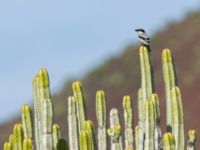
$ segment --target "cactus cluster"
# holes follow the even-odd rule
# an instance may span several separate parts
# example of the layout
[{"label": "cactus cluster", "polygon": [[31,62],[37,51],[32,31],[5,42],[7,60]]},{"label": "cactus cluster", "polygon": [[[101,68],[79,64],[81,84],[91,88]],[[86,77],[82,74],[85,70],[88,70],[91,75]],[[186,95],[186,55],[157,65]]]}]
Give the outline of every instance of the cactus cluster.
[{"label": "cactus cluster", "polygon": [[[113,150],[183,150],[186,146],[188,150],[195,150],[196,132],[195,130],[190,130],[188,134],[188,144],[185,146],[184,125],[184,116],[181,96],[181,92],[177,84],[175,73],[175,69],[171,53],[169,49],[164,49],[162,55],[163,73],[166,97],[166,115],[167,122],[166,129],[166,133],[162,134],[160,126],[160,111],[158,95],[155,93],[153,77],[153,70],[151,62],[151,57],[150,48],[146,46],[140,46],[139,52],[141,71],[141,86],[138,92],[137,98],[138,118],[138,122],[135,128],[133,124],[133,112],[132,101],[129,95],[124,96],[122,102],[124,121],[125,122],[121,123],[119,117],[119,112],[115,107],[110,110],[109,120],[107,117],[107,100],[104,91],[100,90],[96,92],[96,107],[97,129],[95,127],[92,121],[88,119],[85,104],[86,102],[84,96],[81,81],[75,81],[72,86],[73,95],[68,97],[67,105],[68,111],[68,143],[62,138],[59,125],[53,123],[53,108],[51,98],[49,78],[47,70],[43,69],[40,70],[33,80],[33,112],[27,104],[22,107],[22,122],[15,125],[12,133],[8,141],[4,145],[4,150],[30,150],[34,149],[41,150],[106,150],[110,149]],[[110,123],[108,128],[108,119]],[[124,134],[124,139],[122,138],[122,134]]]}]

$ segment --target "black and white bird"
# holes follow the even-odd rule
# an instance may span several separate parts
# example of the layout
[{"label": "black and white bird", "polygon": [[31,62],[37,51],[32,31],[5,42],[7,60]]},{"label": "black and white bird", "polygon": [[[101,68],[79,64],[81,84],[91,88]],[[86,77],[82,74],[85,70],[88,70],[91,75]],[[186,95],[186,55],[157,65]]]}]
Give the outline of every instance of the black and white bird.
[{"label": "black and white bird", "polygon": [[148,46],[149,46],[150,42],[150,39],[146,33],[144,29],[135,29],[136,33],[137,32],[139,40],[140,40],[143,45]]}]

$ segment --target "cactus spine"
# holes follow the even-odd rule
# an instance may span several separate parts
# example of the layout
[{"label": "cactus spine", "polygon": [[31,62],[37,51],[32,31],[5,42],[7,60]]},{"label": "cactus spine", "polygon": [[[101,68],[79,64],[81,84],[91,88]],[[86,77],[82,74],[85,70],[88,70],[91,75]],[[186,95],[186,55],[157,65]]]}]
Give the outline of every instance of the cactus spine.
[{"label": "cactus spine", "polygon": [[98,126],[98,149],[101,150],[107,150],[107,144],[106,127],[106,116],[107,112],[106,99],[105,93],[102,91],[97,91],[96,96],[96,115]]},{"label": "cactus spine", "polygon": [[77,102],[74,97],[69,97],[68,100],[68,130],[69,144],[70,150],[72,149],[74,150],[78,150],[79,148],[78,142],[79,144],[78,137],[78,127],[76,113],[76,102]]},{"label": "cactus spine", "polygon": [[125,148],[129,148],[133,150],[133,139],[134,141],[133,134],[133,114],[132,109],[131,100],[130,96],[124,96],[123,101],[124,118],[125,128]]}]

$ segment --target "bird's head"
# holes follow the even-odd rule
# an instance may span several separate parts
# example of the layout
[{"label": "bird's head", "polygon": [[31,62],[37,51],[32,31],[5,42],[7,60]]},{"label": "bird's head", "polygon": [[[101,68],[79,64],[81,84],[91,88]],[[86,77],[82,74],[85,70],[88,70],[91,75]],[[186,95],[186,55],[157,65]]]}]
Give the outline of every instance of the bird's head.
[{"label": "bird's head", "polygon": [[134,30],[137,32],[141,32],[145,33],[145,31],[146,30],[139,28]]}]

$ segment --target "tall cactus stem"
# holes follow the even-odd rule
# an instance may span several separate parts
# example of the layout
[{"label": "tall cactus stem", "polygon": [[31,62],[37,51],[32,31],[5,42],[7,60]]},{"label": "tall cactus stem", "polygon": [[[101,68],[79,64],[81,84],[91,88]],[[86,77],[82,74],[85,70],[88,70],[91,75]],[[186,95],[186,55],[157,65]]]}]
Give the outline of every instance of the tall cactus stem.
[{"label": "tall cactus stem", "polygon": [[78,126],[79,132],[80,132],[84,123],[86,118],[85,105],[85,100],[82,90],[82,85],[80,81],[77,81],[73,83],[72,87],[74,95],[75,98],[77,102],[76,101],[76,106],[78,122]]},{"label": "tall cactus stem", "polygon": [[24,138],[32,138],[32,115],[31,110],[29,105],[23,105],[22,108],[22,122],[23,128]]},{"label": "tall cactus stem", "polygon": [[175,138],[176,145],[175,145],[177,150],[181,150],[184,149],[184,123],[183,116],[184,118],[183,109],[181,95],[180,91],[178,87],[174,87],[171,92],[172,100],[171,106],[172,108],[172,132]]},{"label": "tall cactus stem", "polygon": [[107,112],[106,97],[104,92],[102,91],[97,91],[96,96],[96,115],[98,126],[98,149],[101,150],[107,150],[107,144],[106,127],[106,120],[107,120],[106,116]]},{"label": "tall cactus stem", "polygon": [[131,100],[130,96],[124,96],[123,101],[124,118],[125,126],[125,148],[129,148],[133,149],[133,146],[134,142],[133,144],[134,139],[133,134],[133,114]]},{"label": "tall cactus stem", "polygon": [[122,150],[123,148],[121,136],[121,126],[119,121],[119,117],[118,110],[114,108],[112,110],[111,108],[110,115],[110,128],[108,130],[108,135],[110,136],[111,140],[111,150]]},{"label": "tall cactus stem", "polygon": [[74,150],[78,150],[79,148],[79,140],[78,127],[76,113],[76,102],[77,102],[73,96],[72,96],[68,98],[68,130],[69,146],[70,150],[72,149]]},{"label": "tall cactus stem", "polygon": [[163,73],[165,89],[166,97],[166,108],[167,114],[166,112],[167,117],[166,115],[167,121],[167,129],[170,133],[171,132],[172,124],[172,117],[171,119],[172,115],[171,100],[172,102],[171,97],[171,89],[176,86],[176,82],[175,69],[173,62],[173,57],[172,59],[171,51],[168,49],[164,49],[162,53],[162,59]]},{"label": "tall cactus stem", "polygon": [[145,102],[145,119],[146,117],[145,122],[145,145],[144,150],[154,150],[155,148],[154,138],[155,128],[155,114],[154,105],[152,100],[149,100]]},{"label": "tall cactus stem", "polygon": [[22,125],[21,124],[17,124],[14,126],[13,137],[13,141],[14,145],[13,146],[13,150],[22,150],[23,146],[23,132]]},{"label": "tall cactus stem", "polygon": [[45,150],[49,150],[53,148],[52,131],[52,121],[53,117],[52,104],[50,99],[48,98],[43,100],[42,111],[42,149]]}]

